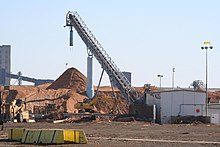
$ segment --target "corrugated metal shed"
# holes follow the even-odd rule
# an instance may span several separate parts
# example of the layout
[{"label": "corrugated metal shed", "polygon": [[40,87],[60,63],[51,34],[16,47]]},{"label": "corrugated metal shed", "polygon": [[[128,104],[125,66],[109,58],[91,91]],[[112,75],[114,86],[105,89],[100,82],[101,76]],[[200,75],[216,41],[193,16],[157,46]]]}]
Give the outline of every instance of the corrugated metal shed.
[{"label": "corrugated metal shed", "polygon": [[146,103],[150,105],[154,105],[155,103],[157,110],[157,115],[156,113],[157,118],[157,122],[162,123],[171,123],[171,116],[205,116],[206,105],[204,104],[206,103],[205,99],[206,95],[205,92],[201,91],[194,91],[194,89],[175,89],[173,90],[160,90],[152,92],[148,94],[146,94]]}]

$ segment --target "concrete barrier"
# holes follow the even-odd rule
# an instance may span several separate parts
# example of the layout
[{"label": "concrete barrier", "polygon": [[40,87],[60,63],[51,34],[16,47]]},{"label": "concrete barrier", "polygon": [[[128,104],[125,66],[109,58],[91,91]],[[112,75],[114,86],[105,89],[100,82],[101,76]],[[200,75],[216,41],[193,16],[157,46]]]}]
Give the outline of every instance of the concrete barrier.
[{"label": "concrete barrier", "polygon": [[33,129],[26,129],[23,135],[21,143],[22,141],[22,143],[31,144],[60,144],[64,143],[63,130],[49,130]]},{"label": "concrete barrier", "polygon": [[9,129],[8,138],[9,140],[16,141],[21,141],[21,143],[28,144],[59,144],[68,143],[87,144],[88,142],[85,133],[83,130],[76,130],[72,129],[68,130],[58,129],[23,129],[11,128],[13,129]]},{"label": "concrete barrier", "polygon": [[8,139],[10,140],[17,141],[21,141],[23,136],[23,134],[25,130],[24,128],[12,128],[8,129]]}]

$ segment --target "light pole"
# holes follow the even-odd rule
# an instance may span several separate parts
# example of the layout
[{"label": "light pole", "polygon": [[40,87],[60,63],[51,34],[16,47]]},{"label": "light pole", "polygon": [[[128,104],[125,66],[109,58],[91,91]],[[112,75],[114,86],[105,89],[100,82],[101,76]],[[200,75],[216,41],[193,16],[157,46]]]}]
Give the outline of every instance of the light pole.
[{"label": "light pole", "polygon": [[174,89],[174,78],[175,68],[172,68],[173,73],[172,74],[172,89]]},{"label": "light pole", "polygon": [[205,49],[206,53],[206,60],[205,58],[206,62],[206,116],[208,116],[208,58],[207,53],[208,55],[208,49],[213,49],[213,45],[212,47],[210,42],[204,42],[204,46],[201,47],[202,51],[203,50]]},{"label": "light pole", "polygon": [[160,90],[161,88],[161,78],[164,76],[162,75],[157,75],[158,78],[159,76],[160,82]]}]

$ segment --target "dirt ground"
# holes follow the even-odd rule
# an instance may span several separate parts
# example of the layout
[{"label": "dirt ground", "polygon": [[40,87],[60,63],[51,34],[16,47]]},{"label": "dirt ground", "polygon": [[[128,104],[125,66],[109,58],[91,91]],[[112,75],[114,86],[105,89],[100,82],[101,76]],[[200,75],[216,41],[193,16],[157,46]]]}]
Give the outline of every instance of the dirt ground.
[{"label": "dirt ground", "polygon": [[93,121],[95,122],[77,123],[64,123],[56,124],[43,122],[33,123],[5,123],[3,131],[0,131],[0,146],[37,146],[35,145],[26,145],[19,142],[11,142],[7,141],[7,132],[8,128],[43,128],[66,129],[83,129],[85,132],[88,139],[88,144],[73,144],[53,145],[49,146],[89,146],[100,147],[107,146],[105,147],[120,146],[125,147],[132,146],[163,146],[167,147],[174,146],[193,146],[197,147],[204,146],[220,146],[220,125],[203,124],[173,125],[168,124],[166,125],[152,124],[144,122],[113,122]]}]

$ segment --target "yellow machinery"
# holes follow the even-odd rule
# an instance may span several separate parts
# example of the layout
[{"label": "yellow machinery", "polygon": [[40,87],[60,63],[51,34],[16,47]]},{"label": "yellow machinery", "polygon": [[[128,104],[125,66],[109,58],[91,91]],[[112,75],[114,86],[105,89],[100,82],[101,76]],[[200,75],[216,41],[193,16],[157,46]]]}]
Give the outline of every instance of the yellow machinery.
[{"label": "yellow machinery", "polygon": [[95,97],[91,99],[85,98],[83,102],[79,102],[74,105],[75,106],[73,107],[79,111],[79,113],[88,112],[92,113],[97,112],[95,110],[95,106],[94,106],[97,102],[99,98],[100,97]]},{"label": "yellow machinery", "polygon": [[[83,102],[79,102],[74,105],[74,108],[78,110],[79,114],[80,113],[88,112],[93,113],[97,112],[95,105],[98,101],[100,97],[96,97],[95,95],[95,97],[91,99],[85,98]],[[116,113],[116,112],[120,113],[119,106],[118,108],[118,103],[117,99],[114,99],[114,104],[112,110],[111,108],[111,113]]]},{"label": "yellow machinery", "polygon": [[5,110],[4,110],[6,122],[7,120],[11,120],[13,121],[17,120],[17,122],[24,122],[28,120],[29,118],[29,112],[25,110],[25,103],[20,99],[15,99],[17,100],[14,100],[10,103],[4,103],[3,106]]},{"label": "yellow machinery", "polygon": [[3,100],[3,95],[8,93],[8,91],[7,90],[3,90],[1,91],[0,92],[0,122],[3,121],[1,122],[11,121],[15,121],[19,122],[28,121],[29,119],[29,111],[26,111],[26,107],[25,102],[20,99],[8,100],[8,103],[4,98]]}]

